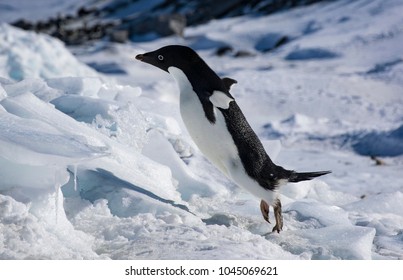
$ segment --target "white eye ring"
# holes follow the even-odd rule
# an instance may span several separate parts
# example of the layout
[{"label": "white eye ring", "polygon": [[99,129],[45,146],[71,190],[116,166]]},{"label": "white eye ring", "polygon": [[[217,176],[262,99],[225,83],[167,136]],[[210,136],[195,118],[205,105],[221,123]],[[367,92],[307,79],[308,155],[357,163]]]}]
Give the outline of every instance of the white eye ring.
[{"label": "white eye ring", "polygon": [[162,55],[158,55],[158,59],[161,61],[165,60],[164,59],[164,56]]}]

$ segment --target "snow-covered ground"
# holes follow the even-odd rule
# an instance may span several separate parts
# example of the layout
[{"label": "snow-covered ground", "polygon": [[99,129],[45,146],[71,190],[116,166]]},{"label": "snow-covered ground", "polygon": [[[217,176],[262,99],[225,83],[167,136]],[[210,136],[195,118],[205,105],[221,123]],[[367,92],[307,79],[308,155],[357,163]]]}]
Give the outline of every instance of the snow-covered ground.
[{"label": "snow-covered ground", "polygon": [[36,1],[28,0],[15,0],[11,1],[0,1],[0,13],[2,17],[2,22],[14,22],[22,19],[34,22],[46,20],[50,18],[54,18],[58,16],[75,15],[77,10],[84,4],[95,4],[100,1],[94,0],[85,1],[79,0],[34,0]]},{"label": "snow-covered ground", "polygon": [[[118,45],[99,42],[91,46],[68,49],[56,39],[16,29],[6,24],[0,26],[0,259],[403,259],[403,62],[403,2],[398,0],[351,1],[340,0],[262,17],[243,17],[214,21],[202,26],[186,29],[185,38],[169,37],[145,43]],[[220,76],[229,76],[239,82],[230,90],[275,162],[287,168],[301,171],[332,170],[332,174],[307,182],[286,185],[282,190],[284,231],[277,235],[261,217],[258,200],[230,182],[204,159],[186,132],[179,115],[177,87],[170,75],[135,60],[135,55],[169,44],[183,44],[193,47]],[[217,47],[231,46],[233,50],[221,56],[216,55]],[[287,37],[287,43],[266,53],[282,37]],[[376,165],[371,154],[381,159],[385,165]],[[234,56],[239,50],[250,55],[241,57]]]}]

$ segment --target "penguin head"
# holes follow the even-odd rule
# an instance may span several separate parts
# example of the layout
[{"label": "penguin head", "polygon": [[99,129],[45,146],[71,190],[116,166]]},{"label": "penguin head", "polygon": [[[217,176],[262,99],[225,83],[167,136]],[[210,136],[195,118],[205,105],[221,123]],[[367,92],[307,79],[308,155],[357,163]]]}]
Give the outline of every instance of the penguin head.
[{"label": "penguin head", "polygon": [[141,54],[137,55],[136,59],[146,63],[150,64],[163,70],[167,72],[170,67],[175,67],[180,69],[185,72],[188,69],[192,68],[197,67],[198,63],[202,62],[202,60],[195,51],[188,47],[179,45],[171,45],[160,48],[154,51]]}]

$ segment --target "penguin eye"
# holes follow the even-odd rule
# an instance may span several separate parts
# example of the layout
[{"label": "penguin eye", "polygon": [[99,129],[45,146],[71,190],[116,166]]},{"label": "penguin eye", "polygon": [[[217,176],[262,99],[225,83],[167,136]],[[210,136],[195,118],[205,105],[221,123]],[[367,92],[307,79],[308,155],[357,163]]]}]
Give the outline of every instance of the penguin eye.
[{"label": "penguin eye", "polygon": [[158,55],[158,60],[163,61],[164,60],[164,56],[162,55]]}]

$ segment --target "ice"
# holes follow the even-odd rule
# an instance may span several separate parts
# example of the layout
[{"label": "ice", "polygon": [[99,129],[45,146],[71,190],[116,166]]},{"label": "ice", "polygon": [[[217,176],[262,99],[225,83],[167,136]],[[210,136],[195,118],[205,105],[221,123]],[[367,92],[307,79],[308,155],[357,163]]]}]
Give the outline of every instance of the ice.
[{"label": "ice", "polygon": [[295,232],[290,231],[281,236],[270,236],[269,240],[282,244],[282,247],[295,254],[299,254],[301,258],[318,259],[372,259],[372,242],[375,234],[375,230],[371,228],[353,226],[337,225],[332,225],[325,228],[301,230]]},{"label": "ice", "polygon": [[[66,219],[59,216],[59,222],[55,224],[54,213],[55,215],[54,202],[54,197],[37,196],[42,199],[39,209],[33,209],[30,205],[17,201],[8,195],[0,195],[0,259],[80,259],[84,258],[89,259],[98,259],[101,257],[92,251],[91,246],[94,241],[92,237],[74,229]],[[47,212],[52,214],[51,220],[46,219]]]},{"label": "ice", "polygon": [[[28,186],[33,189],[40,189],[44,188],[47,189],[51,188],[54,189],[55,175],[55,168],[51,166],[35,166],[23,164],[20,164],[12,160],[8,160],[2,157],[0,159],[1,171],[2,181],[1,179],[0,188],[2,190],[10,190],[10,189]],[[62,173],[62,177],[65,184],[68,180],[68,173]],[[24,176],[19,175],[24,173]]]},{"label": "ice", "polygon": [[[23,219],[19,222],[24,227],[32,227],[39,234],[25,235],[17,229],[13,232],[23,241],[19,242],[11,236],[13,227],[2,232],[2,245],[1,258],[105,258],[92,251],[93,238],[74,229],[72,224],[66,217],[65,197],[69,197],[94,201],[99,194],[111,187],[116,189],[115,195],[107,196],[111,208],[115,214],[130,216],[134,213],[149,212],[153,206],[156,213],[172,208],[187,213],[187,207],[180,204],[181,200],[172,184],[171,174],[168,168],[161,166],[139,154],[146,139],[146,122],[139,111],[131,104],[140,93],[135,88],[109,84],[99,78],[71,77],[43,80],[38,77],[31,77],[18,82],[1,79],[2,94],[0,126],[3,132],[0,138],[1,143],[0,170],[1,176],[0,191],[7,201],[6,204],[26,209],[22,215],[28,215],[32,220]],[[93,111],[75,115],[76,119],[85,115],[91,124],[103,112],[118,124],[115,135],[120,139],[117,143],[112,135],[106,135],[86,124],[79,122],[60,111],[51,102],[63,98],[78,97],[63,107],[67,109],[76,108],[80,103]],[[102,86],[102,97],[108,92],[111,98],[106,100],[97,99]],[[72,58],[79,68],[87,69],[69,54],[65,59]],[[25,247],[34,241],[39,246],[32,246],[32,251]],[[122,97],[129,94],[133,88],[134,97]],[[47,244],[37,242],[37,238],[43,238]],[[62,53],[67,51],[60,43],[59,48]],[[116,95],[121,95],[119,102],[113,101]],[[6,31],[12,35],[13,27]],[[61,248],[56,252],[51,248],[55,247]],[[99,188],[96,193],[92,187]],[[72,243],[69,239],[77,240]]]},{"label": "ice", "polygon": [[0,86],[0,101],[6,97],[7,97],[7,93],[6,92],[2,86]]},{"label": "ice", "polygon": [[109,112],[112,110],[117,108],[117,105],[112,103],[109,101],[96,99],[89,97],[80,97],[72,95],[64,95],[52,100],[51,103],[59,110],[70,116],[76,120],[82,122],[91,123],[95,120],[97,116],[104,118],[111,119]]},{"label": "ice", "polygon": [[96,72],[87,66],[80,63],[64,46],[59,40],[55,40],[47,35],[40,35],[33,32],[26,32],[3,23],[0,23],[0,44],[1,48],[0,59],[0,77],[8,78],[19,81],[31,77],[49,78],[75,76],[97,76]]},{"label": "ice", "polygon": [[77,173],[78,165],[76,164],[74,164],[73,169],[73,177],[74,187],[74,191],[77,191]]},{"label": "ice", "polygon": [[27,93],[27,88],[29,88],[31,93],[35,94],[38,97],[44,101],[48,101],[61,95],[61,93],[56,90],[53,90],[47,87],[45,81],[35,78],[28,78],[18,82],[9,82],[3,84],[4,89],[7,91],[9,96],[17,96],[21,94]]},{"label": "ice", "polygon": [[56,225],[58,223],[60,208],[60,203],[61,195],[60,197],[61,189],[62,186],[65,182],[60,181],[61,175],[61,170],[58,168],[56,168],[56,170],[54,174],[55,178],[54,177],[55,193],[55,210],[56,218],[55,216],[56,221]]},{"label": "ice", "polygon": [[403,192],[397,191],[399,192],[394,192],[378,194],[363,198],[362,200],[354,202],[345,206],[344,208],[352,213],[357,224],[361,225],[374,227],[377,231],[377,235],[391,238],[395,238],[400,235],[403,224],[403,216],[401,204],[401,200],[403,196]]},{"label": "ice", "polygon": [[[82,143],[77,135],[61,135],[55,128],[36,120],[27,120],[8,113],[2,113],[2,117],[0,123],[0,127],[3,131],[0,138],[2,156],[7,159],[20,163],[32,165],[48,165],[57,164],[61,162],[79,161],[88,157],[97,157],[103,154],[103,148],[92,147],[86,143]],[[8,103],[4,101],[3,105],[7,108]]]},{"label": "ice", "polygon": [[[57,39],[1,24],[0,31],[0,259],[403,259],[402,164],[402,68],[401,57],[403,4],[397,0],[354,1],[338,0],[265,16],[250,16],[222,19],[186,29],[185,38],[167,37],[145,42],[118,44],[96,41],[96,47],[79,46],[69,49]],[[238,81],[231,92],[275,163],[297,171],[333,170],[331,174],[309,181],[286,185],[280,190],[283,207],[284,231],[277,235],[261,217],[258,199],[234,185],[204,158],[188,134],[180,117],[178,92],[174,80],[165,73],[134,60],[136,54],[156,49],[167,44],[191,45],[221,77],[231,77]],[[223,46],[232,48],[231,52],[218,57],[217,50]],[[109,66],[120,70],[98,73],[88,65],[100,70]],[[249,56],[235,57],[237,51],[247,52]],[[369,156],[376,156],[383,164],[379,165]]]},{"label": "ice", "polygon": [[92,97],[96,97],[101,88],[102,84],[101,80],[97,77],[84,77],[86,78],[78,77],[64,77],[58,78],[47,79],[47,83],[49,87],[61,90],[66,94],[73,95],[78,95]]},{"label": "ice", "polygon": [[332,225],[342,225],[346,224],[349,225],[351,224],[348,218],[348,213],[339,207],[335,206],[330,206],[322,204],[316,201],[310,200],[301,200],[291,203],[286,207],[285,211],[289,212],[295,211],[297,216],[297,220],[307,220],[309,219],[317,221],[319,225],[326,227]]},{"label": "ice", "polygon": [[162,164],[167,166],[171,169],[173,176],[178,182],[177,188],[184,200],[189,200],[193,195],[210,196],[217,192],[210,186],[206,184],[192,174],[188,169],[186,165],[179,157],[170,142],[157,131],[151,131],[149,134],[149,141],[143,150],[143,154],[152,159]]}]

